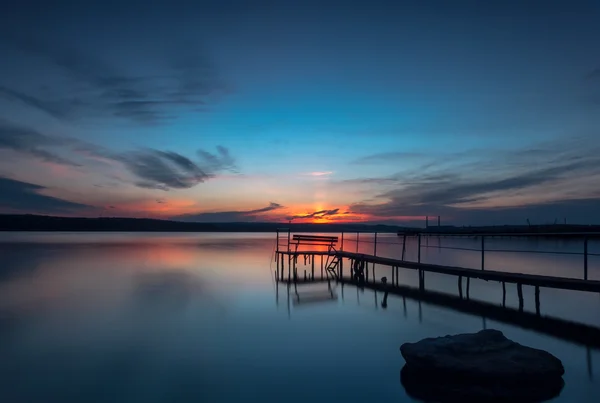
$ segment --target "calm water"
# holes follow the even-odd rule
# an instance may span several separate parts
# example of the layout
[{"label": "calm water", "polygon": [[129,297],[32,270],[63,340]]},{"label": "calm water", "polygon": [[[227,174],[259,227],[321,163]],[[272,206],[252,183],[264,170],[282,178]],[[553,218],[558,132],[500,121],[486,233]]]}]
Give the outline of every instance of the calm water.
[{"label": "calm water", "polygon": [[[442,335],[495,327],[520,343],[548,350],[562,360],[566,368],[564,392],[554,401],[575,402],[597,402],[600,398],[600,356],[598,351],[529,331],[407,299],[405,312],[402,298],[389,296],[387,310],[380,307],[382,295],[349,287],[337,288],[338,300],[303,306],[288,304],[287,288],[272,281],[274,234],[178,234],[0,233],[0,402],[236,402],[240,401],[411,402],[399,380],[404,362],[398,348],[402,343]],[[486,255],[486,268],[574,277],[583,276],[582,256],[570,255],[525,254],[498,252]],[[600,326],[600,295],[541,289],[541,313]],[[476,267],[481,263],[479,253],[438,248],[438,240],[431,238],[422,250],[422,261]],[[485,247],[500,249],[523,249],[581,251],[583,246],[573,241],[490,241]],[[471,297],[492,302],[501,302],[502,288],[496,283],[472,282]],[[380,236],[377,253],[384,256],[400,256],[402,250],[397,236]],[[427,288],[456,294],[456,278],[427,275]],[[480,247],[476,240],[441,240],[441,246]],[[589,278],[600,280],[600,260],[590,257]],[[417,285],[417,273],[400,270],[403,284]],[[372,238],[363,235],[359,250],[367,253],[373,250]],[[526,310],[534,310],[533,292],[524,286]],[[507,305],[518,307],[516,289],[507,288]],[[414,242],[408,245],[407,259],[417,259]],[[357,247],[347,235],[344,249],[353,250]],[[390,274],[384,268],[376,267],[377,277]],[[592,252],[600,251],[597,245],[589,245]]]}]

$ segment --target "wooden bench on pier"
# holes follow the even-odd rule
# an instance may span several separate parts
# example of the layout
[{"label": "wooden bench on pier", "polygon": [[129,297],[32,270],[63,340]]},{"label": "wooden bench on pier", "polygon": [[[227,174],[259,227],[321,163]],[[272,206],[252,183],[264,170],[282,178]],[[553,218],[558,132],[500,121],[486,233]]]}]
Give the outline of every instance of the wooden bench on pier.
[{"label": "wooden bench on pier", "polygon": [[295,245],[295,252],[298,252],[298,246],[303,245],[326,246],[328,253],[335,252],[335,246],[338,241],[338,236],[328,236],[306,235],[293,235],[292,242],[291,240],[290,244]]}]

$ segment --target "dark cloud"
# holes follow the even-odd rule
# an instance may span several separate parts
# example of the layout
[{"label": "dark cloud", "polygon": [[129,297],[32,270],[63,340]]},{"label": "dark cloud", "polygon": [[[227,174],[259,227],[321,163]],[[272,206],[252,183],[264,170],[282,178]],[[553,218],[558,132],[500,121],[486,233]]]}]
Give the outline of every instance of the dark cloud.
[{"label": "dark cloud", "polygon": [[330,216],[334,216],[338,214],[339,212],[339,208],[334,209],[326,210],[321,210],[313,212],[308,214],[302,215],[296,215],[288,217],[287,218],[288,220],[301,219],[305,219],[316,218],[320,219],[329,217]]},{"label": "dark cloud", "polygon": [[148,149],[124,154],[104,156],[114,159],[124,164],[126,168],[141,180],[135,183],[139,187],[144,188],[165,190],[174,189],[185,189],[190,188],[209,179],[214,176],[216,172],[234,168],[234,161],[226,148],[219,146],[217,155],[201,150],[197,151],[203,161],[196,162],[176,152]]},{"label": "dark cloud", "polygon": [[6,178],[0,177],[0,209],[5,212],[40,213],[68,213],[80,211],[83,209],[90,208],[91,206],[71,202],[57,198],[43,195],[39,193],[47,188],[33,184]]},{"label": "dark cloud", "polygon": [[284,208],[285,207],[277,203],[271,202],[268,206],[259,209],[243,211],[228,211],[207,213],[187,214],[173,217],[173,219],[185,221],[202,222],[239,222],[254,221],[261,218],[261,214],[277,210]]},{"label": "dark cloud", "polygon": [[155,124],[177,117],[178,108],[184,107],[191,111],[203,110],[207,104],[214,102],[219,95],[227,93],[231,90],[220,77],[215,66],[196,49],[179,49],[178,52],[185,52],[185,57],[179,53],[169,54],[158,50],[151,60],[138,60],[138,63],[161,64],[166,66],[160,74],[138,75],[133,76],[125,74],[99,59],[95,59],[84,51],[68,46],[63,42],[46,38],[40,38],[11,30],[5,29],[0,32],[3,41],[13,48],[42,60],[62,72],[67,78],[67,83],[56,84],[49,82],[45,83],[46,90],[33,94],[28,94],[17,85],[0,87],[0,94],[6,98],[20,102],[58,118],[117,117],[144,124]]},{"label": "dark cloud", "polygon": [[44,161],[71,166],[79,166],[79,164],[64,158],[49,150],[47,148],[59,147],[68,145],[69,140],[45,135],[31,129],[13,125],[6,121],[0,119],[0,149],[5,149],[32,156]]}]

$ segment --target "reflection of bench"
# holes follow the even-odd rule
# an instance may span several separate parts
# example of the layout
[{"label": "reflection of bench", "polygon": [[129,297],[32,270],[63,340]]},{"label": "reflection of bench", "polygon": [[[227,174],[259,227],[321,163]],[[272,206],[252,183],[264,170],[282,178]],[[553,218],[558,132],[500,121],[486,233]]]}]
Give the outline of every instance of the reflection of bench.
[{"label": "reflection of bench", "polygon": [[337,300],[337,295],[328,283],[327,289],[317,288],[312,288],[308,290],[304,290],[300,292],[296,289],[295,295],[293,301],[293,305],[318,303]]},{"label": "reflection of bench", "polygon": [[295,252],[297,252],[300,245],[306,245],[325,246],[329,249],[326,250],[329,252],[335,251],[335,245],[338,241],[338,237],[334,236],[327,236],[305,235],[293,235],[292,239],[291,244],[295,245]]}]

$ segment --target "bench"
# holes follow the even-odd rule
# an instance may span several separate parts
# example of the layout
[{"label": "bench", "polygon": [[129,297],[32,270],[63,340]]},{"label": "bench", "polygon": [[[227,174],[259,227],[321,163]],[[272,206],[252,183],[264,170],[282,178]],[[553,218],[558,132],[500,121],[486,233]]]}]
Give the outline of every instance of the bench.
[{"label": "bench", "polygon": [[289,243],[295,245],[295,252],[297,252],[300,245],[328,246],[328,252],[335,250],[335,246],[338,241],[338,237],[334,236],[327,236],[305,235],[293,235],[292,241]]}]

